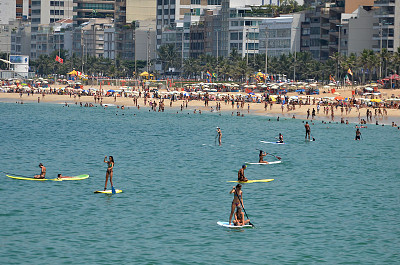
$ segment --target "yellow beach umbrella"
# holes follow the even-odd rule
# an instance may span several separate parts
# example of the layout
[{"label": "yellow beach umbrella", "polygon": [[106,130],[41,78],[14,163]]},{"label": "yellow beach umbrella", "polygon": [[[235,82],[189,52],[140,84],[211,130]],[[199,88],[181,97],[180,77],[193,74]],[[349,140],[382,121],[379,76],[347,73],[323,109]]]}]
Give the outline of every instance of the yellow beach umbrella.
[{"label": "yellow beach umbrella", "polygon": [[149,74],[149,73],[145,71],[146,72],[141,73],[140,76],[148,76]]},{"label": "yellow beach umbrella", "polygon": [[67,74],[72,75],[77,75],[77,71],[75,70],[72,71]]},{"label": "yellow beach umbrella", "polygon": [[380,99],[371,99],[371,102],[374,102],[379,103],[383,101]]}]

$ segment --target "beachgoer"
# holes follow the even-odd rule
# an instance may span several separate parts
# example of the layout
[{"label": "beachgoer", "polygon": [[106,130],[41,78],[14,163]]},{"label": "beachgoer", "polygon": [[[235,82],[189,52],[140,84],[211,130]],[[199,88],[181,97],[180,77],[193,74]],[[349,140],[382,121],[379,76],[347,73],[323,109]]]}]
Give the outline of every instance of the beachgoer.
[{"label": "beachgoer", "polygon": [[217,134],[219,145],[220,147],[222,144],[222,139],[221,141],[222,137],[222,132],[220,128],[218,126],[217,129]]},{"label": "beachgoer", "polygon": [[39,179],[44,179],[46,174],[46,166],[45,168],[41,162],[39,165],[39,166],[41,169],[41,173],[39,175],[35,175],[34,178]]},{"label": "beachgoer", "polygon": [[243,203],[243,196],[242,189],[241,191],[242,185],[240,184],[235,185],[237,186],[233,186],[232,191],[231,189],[230,194],[234,193],[234,196],[231,207],[231,211],[229,219],[229,224],[231,224],[232,217],[237,207],[242,207]]},{"label": "beachgoer", "polygon": [[250,223],[250,219],[245,220],[244,216],[244,212],[242,211],[242,207],[236,207],[235,218],[233,221],[233,224],[236,226],[243,226],[249,223]]},{"label": "beachgoer", "polygon": [[72,178],[69,176],[63,176],[60,174],[58,174],[57,177],[57,179],[68,178]]},{"label": "beachgoer", "polygon": [[109,156],[109,160],[107,161],[106,162],[107,156],[105,156],[104,161],[104,163],[107,163],[108,165],[106,173],[106,176],[104,192],[107,188],[107,182],[109,177],[110,179],[110,183],[113,188],[112,176],[113,178],[113,173],[114,161],[113,156]]},{"label": "beachgoer", "polygon": [[240,181],[245,182],[249,180],[244,176],[244,171],[247,167],[246,165],[242,165],[241,169],[238,172],[238,181]]},{"label": "beachgoer", "polygon": [[305,139],[307,139],[307,135],[309,140],[310,140],[310,127],[307,121],[305,125],[304,125],[306,130]]},{"label": "beachgoer", "polygon": [[361,138],[361,133],[359,129],[357,127],[356,132],[355,140],[360,140]]},{"label": "beachgoer", "polygon": [[260,149],[259,158],[259,163],[264,163],[268,164],[268,162],[263,160],[263,159],[267,154],[261,150]]}]

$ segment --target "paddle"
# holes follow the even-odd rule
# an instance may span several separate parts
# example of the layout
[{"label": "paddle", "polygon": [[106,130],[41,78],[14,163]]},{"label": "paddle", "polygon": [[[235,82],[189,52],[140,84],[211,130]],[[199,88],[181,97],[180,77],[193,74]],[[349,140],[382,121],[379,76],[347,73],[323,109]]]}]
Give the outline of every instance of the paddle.
[{"label": "paddle", "polygon": [[115,188],[113,186],[111,187],[112,189],[112,194],[116,194]]},{"label": "paddle", "polygon": [[[247,219],[250,219],[248,216],[244,207],[241,199],[238,198],[240,198],[236,190],[236,187],[235,189],[235,193],[239,200],[243,210],[245,214]],[[252,224],[249,220],[249,224],[253,227],[255,228],[254,224]]]},{"label": "paddle", "polygon": [[[273,156],[279,160],[281,160],[281,157],[273,155],[274,154],[267,153],[265,154]],[[261,151],[263,150],[257,149],[255,150]]]}]

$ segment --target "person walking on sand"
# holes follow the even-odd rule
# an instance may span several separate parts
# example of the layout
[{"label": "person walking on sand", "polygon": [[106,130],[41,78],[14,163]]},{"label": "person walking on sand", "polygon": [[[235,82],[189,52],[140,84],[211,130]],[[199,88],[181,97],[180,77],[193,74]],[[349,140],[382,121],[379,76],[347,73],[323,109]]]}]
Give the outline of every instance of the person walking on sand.
[{"label": "person walking on sand", "polygon": [[41,169],[41,173],[39,175],[35,175],[34,178],[37,179],[45,179],[46,171],[46,166],[45,168],[41,162],[39,165],[39,166]]},{"label": "person walking on sand", "polygon": [[114,161],[113,156],[109,156],[109,160],[107,162],[107,156],[105,156],[104,161],[104,163],[107,163],[108,165],[106,173],[106,176],[104,192],[107,188],[107,183],[109,177],[110,179],[110,183],[113,189],[113,184],[112,180],[113,174]]},{"label": "person walking on sand", "polygon": [[242,189],[241,191],[242,185],[240,184],[235,185],[237,186],[233,186],[232,191],[231,189],[230,194],[234,193],[234,197],[231,206],[231,211],[229,219],[229,225],[231,225],[232,218],[236,208],[239,207],[241,208],[243,205],[243,196]]},{"label": "person walking on sand", "polygon": [[306,134],[305,133],[305,138],[306,140],[308,136],[308,140],[310,140],[310,126],[307,121],[304,126],[305,126]]},{"label": "person walking on sand", "polygon": [[220,128],[218,126],[217,128],[216,132],[217,130],[217,135],[219,146],[223,145],[222,144],[222,132]]}]

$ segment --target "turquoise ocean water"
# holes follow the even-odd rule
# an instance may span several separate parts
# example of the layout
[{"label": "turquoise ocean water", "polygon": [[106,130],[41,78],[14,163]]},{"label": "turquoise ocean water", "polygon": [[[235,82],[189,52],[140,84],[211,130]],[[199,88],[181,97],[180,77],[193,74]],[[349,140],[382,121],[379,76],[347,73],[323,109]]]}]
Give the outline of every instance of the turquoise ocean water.
[{"label": "turquoise ocean water", "polygon": [[[271,120],[267,117],[257,116],[236,117],[227,113],[220,116],[214,113],[194,114],[190,110],[177,114],[173,111],[157,113],[134,109],[65,107],[60,104],[26,104],[0,103],[0,158],[2,171],[31,176],[39,172],[38,163],[42,162],[47,168],[47,178],[56,177],[57,172],[66,175],[90,174],[90,178],[82,181],[44,182],[8,179],[2,172],[0,190],[0,263],[5,264],[267,264],[400,264],[400,196],[399,131],[393,128],[371,125],[362,130],[363,141],[354,141],[355,125],[328,124],[315,123],[311,130],[316,142],[304,142],[304,127],[301,120]],[[233,185],[227,181],[236,179],[238,170],[245,161],[257,162],[259,148],[282,157],[283,164],[260,166],[248,166],[245,176],[251,179],[274,178],[270,183],[245,184],[243,189],[245,208],[256,229],[230,230],[216,225],[217,220],[228,221],[232,196],[228,193]],[[114,186],[125,192],[111,196],[92,192],[104,188],[106,164],[102,162],[105,155],[113,155],[115,160]],[[262,144],[260,140],[272,141],[280,132],[284,134],[287,145]],[[222,127],[223,143],[221,147],[215,145],[216,126]]]}]

